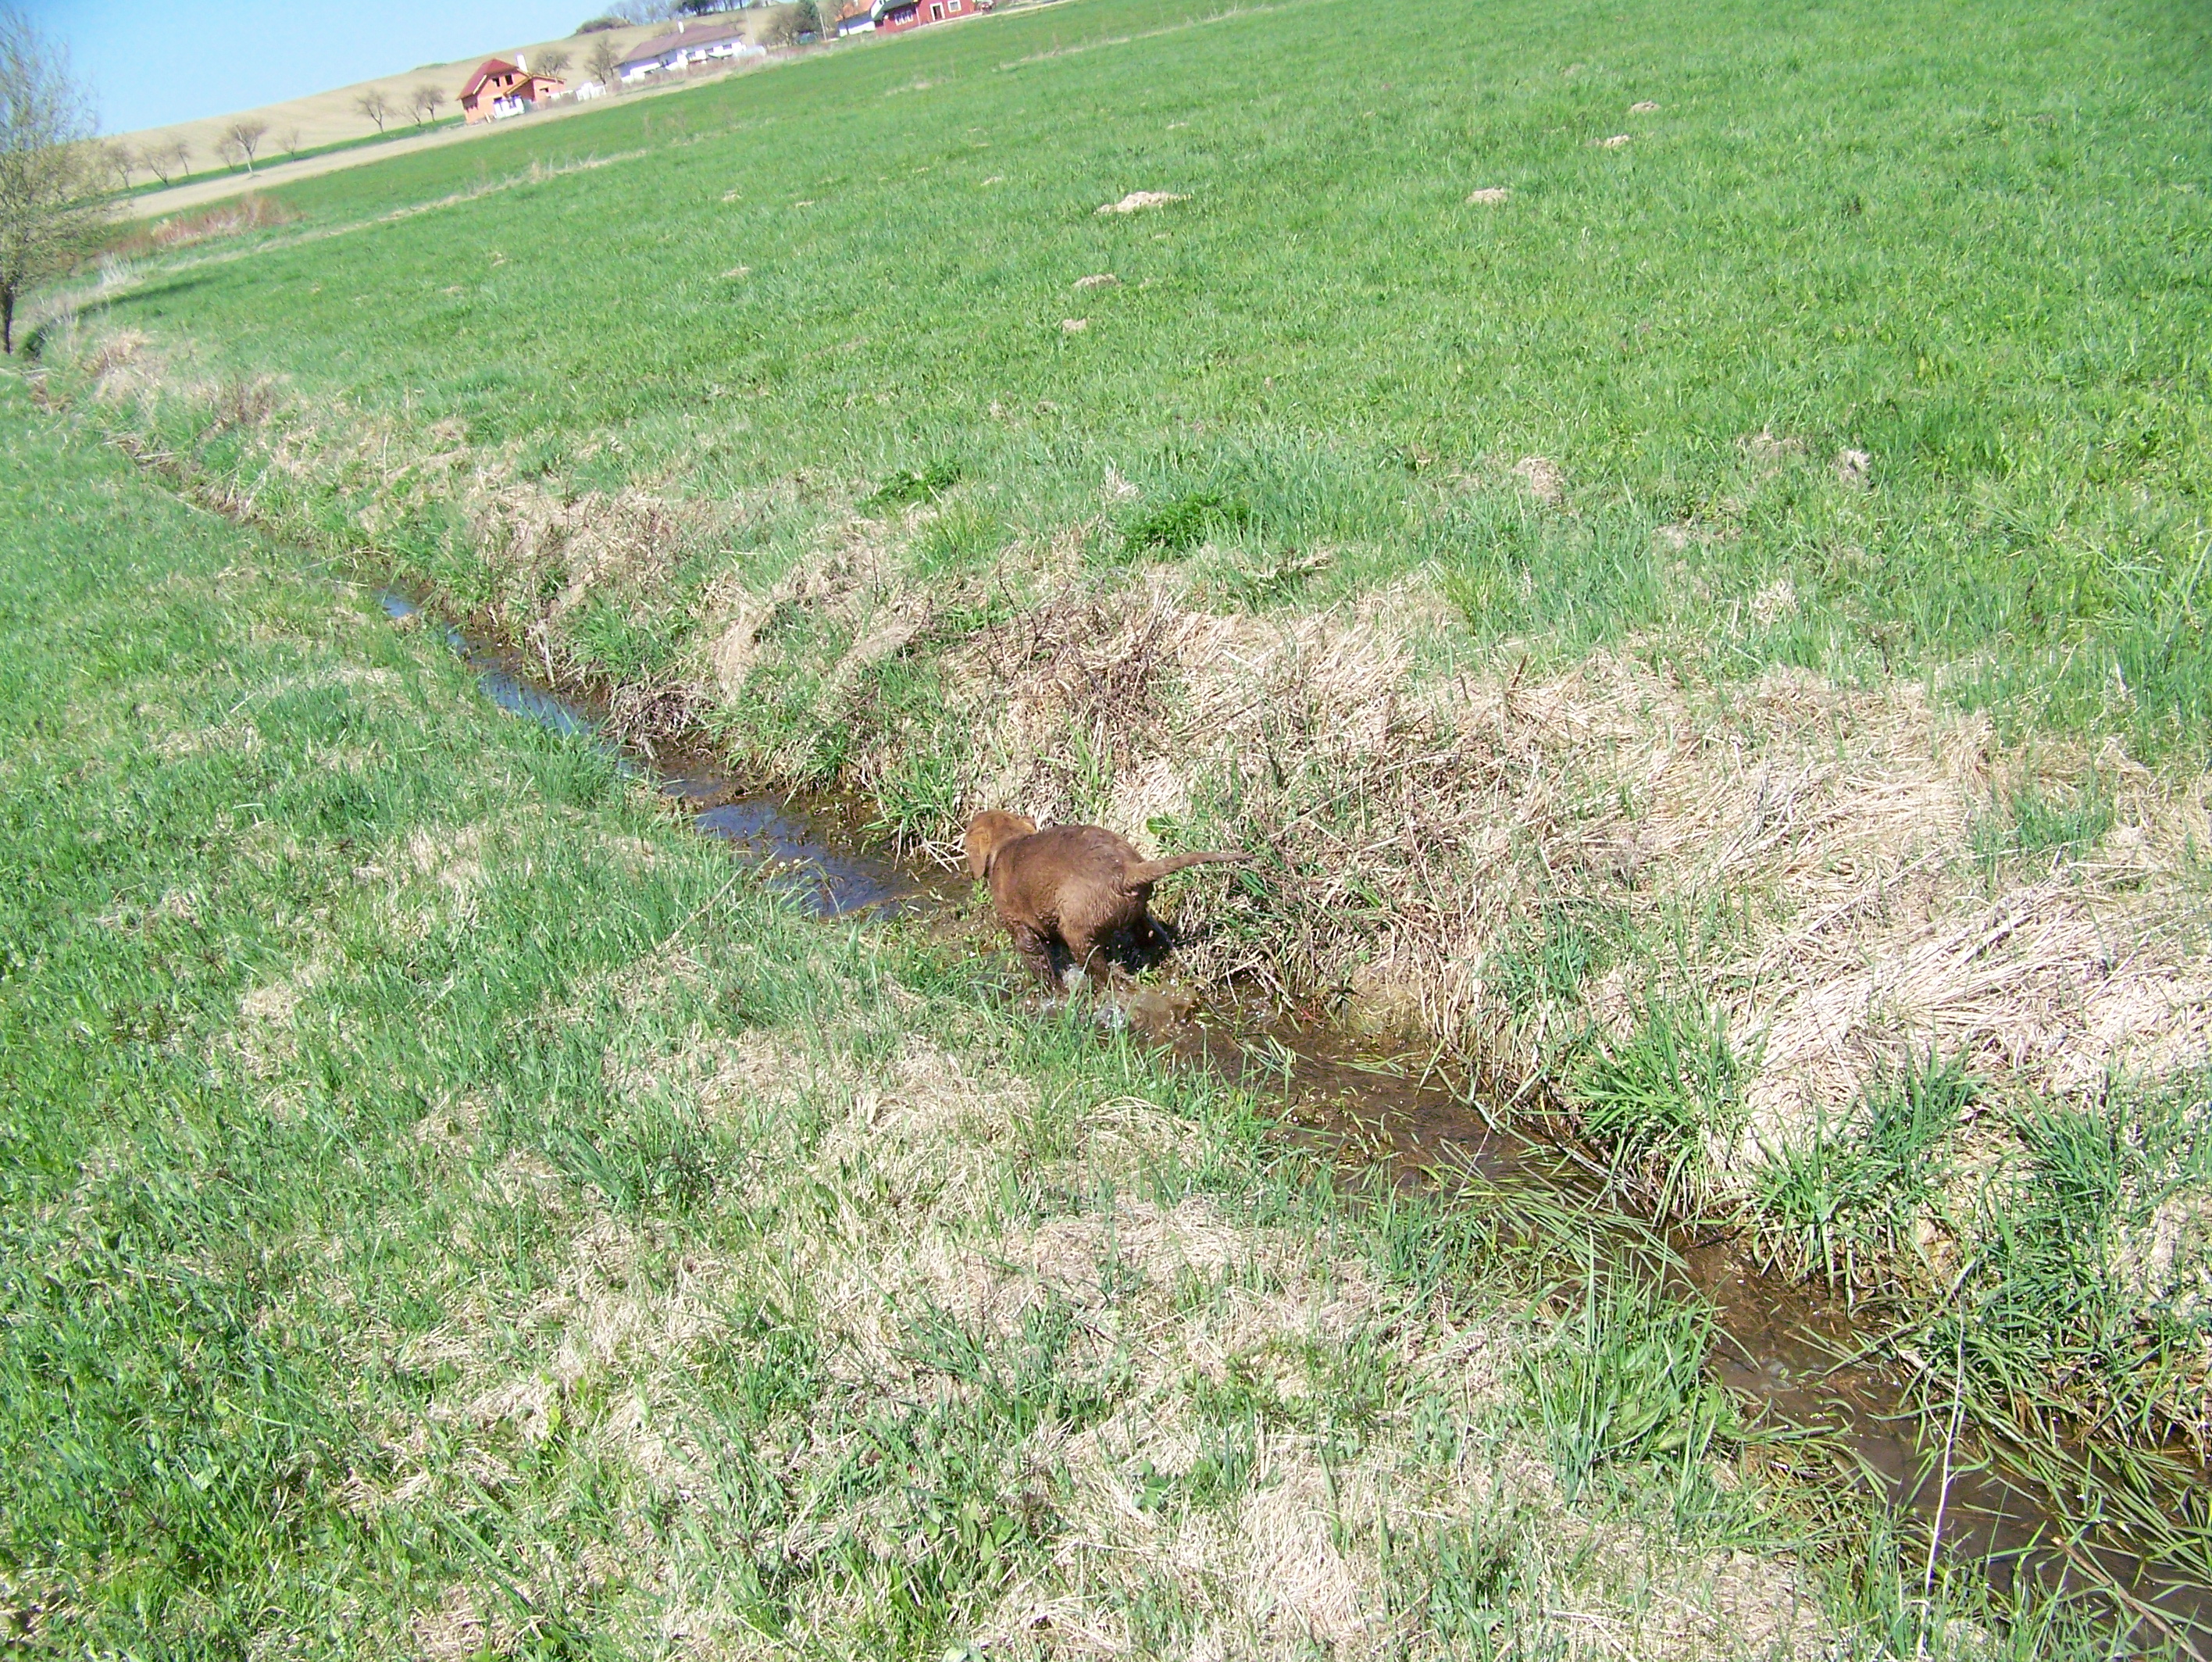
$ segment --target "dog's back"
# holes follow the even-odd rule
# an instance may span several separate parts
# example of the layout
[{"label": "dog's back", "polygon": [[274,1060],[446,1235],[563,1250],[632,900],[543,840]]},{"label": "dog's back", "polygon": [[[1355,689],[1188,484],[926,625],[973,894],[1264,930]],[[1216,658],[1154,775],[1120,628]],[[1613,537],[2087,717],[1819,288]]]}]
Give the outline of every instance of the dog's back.
[{"label": "dog's back", "polygon": [[1101,925],[1133,907],[1142,908],[1151,884],[1130,883],[1131,870],[1143,864],[1141,855],[1126,840],[1102,827],[1058,824],[1002,844],[992,864],[990,886],[1003,916],[1010,906],[1023,916],[1055,926],[1096,919]]}]

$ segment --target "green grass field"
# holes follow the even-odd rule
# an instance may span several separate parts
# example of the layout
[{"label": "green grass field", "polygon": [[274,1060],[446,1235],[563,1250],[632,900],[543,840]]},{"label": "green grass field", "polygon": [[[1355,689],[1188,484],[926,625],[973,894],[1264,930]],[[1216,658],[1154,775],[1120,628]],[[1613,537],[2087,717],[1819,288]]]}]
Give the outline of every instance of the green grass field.
[{"label": "green grass field", "polygon": [[273,546],[158,494],[89,435],[38,418],[15,386],[0,388],[0,1645],[8,1655],[913,1658],[1068,1655],[1683,1657],[2104,1655],[2051,1610],[1995,1640],[1972,1565],[1924,1578],[1914,1549],[1833,1501],[1815,1503],[1747,1453],[1739,1411],[1698,1377],[1705,1321],[1620,1282],[1579,1285],[1575,1230],[1533,1243],[1497,1209],[1348,1203],[1318,1159],[1271,1137],[1258,1103],[1072,1024],[1007,1011],[970,955],[787,912],[592,747],[497,714],[431,632],[391,629],[371,603]]},{"label": "green grass field", "polygon": [[[287,190],[286,202],[337,223],[530,165],[647,149],[650,155],[329,245],[312,244],[146,285],[113,316],[204,342],[228,364],[465,428],[468,441],[563,492],[632,485],[721,499],[797,473],[846,490],[941,459],[981,483],[1000,526],[1042,531],[1089,516],[1109,464],[1155,499],[1216,489],[1250,511],[1231,539],[1249,551],[1339,549],[1306,604],[1431,567],[1454,579],[1479,637],[1529,634],[1572,648],[1676,626],[1789,578],[1799,610],[1722,656],[1737,674],[1763,662],[1934,674],[2024,719],[2108,725],[2202,751],[2208,695],[2202,636],[2206,469],[2207,42],[2202,15],[2175,4],[1500,5],[1457,17],[1331,0],[1243,9],[1113,0],[850,52],[697,96]],[[1445,481],[1530,454],[1558,464],[1576,516],[1532,526],[1511,498],[1463,500]],[[1687,595],[1646,556],[1655,525],[1724,530],[1686,556]],[[620,669],[660,668],[686,643],[665,626],[616,655]],[[1102,219],[1092,210],[1139,188],[1188,195],[1172,208]],[[1830,470],[1843,448],[1868,452],[1873,491],[1855,494]],[[1121,286],[1080,294],[1070,284],[1103,272]]]},{"label": "green grass field", "polygon": [[1452,16],[1324,0],[1221,9],[1170,0],[1088,0],[818,54],[779,70],[275,191],[297,221],[112,270],[58,303],[36,339],[45,403],[106,433],[191,500],[417,587],[566,676],[601,687],[623,732],[708,743],[761,778],[854,791],[905,846],[942,857],[980,806],[1100,821],[1160,849],[1236,843],[1259,856],[1249,875],[1177,895],[1188,978],[1268,986],[1462,1065],[1477,1089],[1557,1108],[1640,1203],[1735,1224],[1783,1267],[1871,1300],[1939,1401],[2212,1447],[2212,1155],[2201,1134],[2212,1044],[2212,655],[2208,655],[2212,27],[2178,3],[1500,5]]}]

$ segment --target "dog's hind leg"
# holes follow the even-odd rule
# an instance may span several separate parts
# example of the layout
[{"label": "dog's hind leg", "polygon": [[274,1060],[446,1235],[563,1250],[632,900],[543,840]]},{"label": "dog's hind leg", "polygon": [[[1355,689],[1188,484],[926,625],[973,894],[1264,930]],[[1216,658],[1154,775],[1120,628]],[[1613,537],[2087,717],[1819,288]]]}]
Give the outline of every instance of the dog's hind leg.
[{"label": "dog's hind leg", "polygon": [[1139,963],[1147,967],[1163,961],[1178,943],[1172,929],[1146,911],[1131,931],[1132,944]]},{"label": "dog's hind leg", "polygon": [[1064,938],[1073,966],[1086,977],[1103,985],[1109,983],[1115,966],[1107,943],[1097,932],[1079,928],[1064,933]]},{"label": "dog's hind leg", "polygon": [[1027,925],[1010,925],[1009,935],[1017,954],[1025,968],[1041,980],[1049,982],[1055,979],[1049,943],[1041,932]]},{"label": "dog's hind leg", "polygon": [[1040,980],[1048,985],[1056,984],[1058,979],[1048,940],[1042,932],[1026,925],[1010,925],[1009,932],[1018,954],[1027,968]]}]

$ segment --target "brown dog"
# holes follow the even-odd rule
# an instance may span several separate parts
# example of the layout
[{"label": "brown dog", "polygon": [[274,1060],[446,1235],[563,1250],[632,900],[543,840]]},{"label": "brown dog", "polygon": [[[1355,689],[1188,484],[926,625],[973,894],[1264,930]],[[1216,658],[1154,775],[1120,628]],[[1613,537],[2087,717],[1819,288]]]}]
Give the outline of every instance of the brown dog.
[{"label": "brown dog", "polygon": [[971,875],[989,885],[994,911],[1026,965],[1048,983],[1056,979],[1058,951],[1081,971],[1104,967],[1116,949],[1155,947],[1163,937],[1147,907],[1152,888],[1162,877],[1185,868],[1208,864],[1243,864],[1250,857],[1239,852],[1206,852],[1148,861],[1124,838],[1100,827],[1059,824],[1040,831],[1030,818],[989,810],[970,820],[963,840]]}]

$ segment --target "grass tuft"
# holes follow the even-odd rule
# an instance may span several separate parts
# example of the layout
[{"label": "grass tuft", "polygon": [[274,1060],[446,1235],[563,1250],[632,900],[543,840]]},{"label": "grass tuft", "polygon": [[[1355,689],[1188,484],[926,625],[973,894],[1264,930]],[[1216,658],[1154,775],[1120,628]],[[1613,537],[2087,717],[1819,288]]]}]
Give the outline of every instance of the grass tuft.
[{"label": "grass tuft", "polygon": [[1961,1060],[1940,1060],[1932,1055],[1895,1075],[1880,1074],[1866,1092],[1861,1114],[1835,1133],[1822,1121],[1808,1138],[1771,1150],[1759,1176],[1755,1210],[1763,1242],[1778,1265],[1795,1276],[1815,1274],[1830,1285],[1850,1290],[1899,1264],[1913,1262],[1912,1232],[1926,1207],[1947,1191],[1946,1159],[1962,1115],[1975,1101],[1976,1089]]},{"label": "grass tuft", "polygon": [[1731,1141],[1741,1122],[1743,1066],[1729,1042],[1725,1012],[1655,998],[1645,1003],[1628,1038],[1618,1042],[1595,1039],[1588,1053],[1574,1068],[1569,1089],[1584,1135],[1608,1155],[1615,1180],[1663,1215],[1698,1204],[1698,1183],[1708,1138]]},{"label": "grass tuft", "polygon": [[1971,834],[1973,852],[1990,868],[2002,859],[2051,854],[2075,855],[2094,846],[2112,827],[2116,813],[2111,798],[2094,778],[2072,792],[2049,791],[2031,786],[2016,790],[2001,804],[1977,817]]},{"label": "grass tuft", "polygon": [[961,464],[946,458],[931,463],[920,470],[903,470],[891,475],[863,500],[862,507],[872,513],[936,501],[964,477]]},{"label": "grass tuft", "polygon": [[1558,1478],[1571,1498],[1600,1474],[1649,1465],[1664,1471],[1668,1485],[1679,1489],[1697,1482],[1712,1453],[1744,1435],[1743,1422],[1728,1393],[1707,1377],[1705,1363],[1712,1342],[1711,1312],[1668,1298],[1644,1281],[1592,1270],[1542,1345],[1524,1358],[1521,1370],[1526,1410],[1543,1435]]},{"label": "grass tuft", "polygon": [[1240,528],[1253,520],[1253,511],[1248,503],[1213,488],[1191,490],[1155,504],[1127,518],[1121,528],[1123,551],[1133,556],[1151,552],[1181,554],[1193,549],[1217,530]]}]

